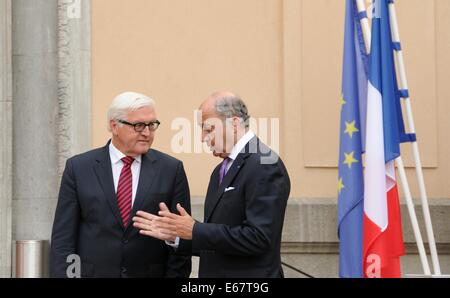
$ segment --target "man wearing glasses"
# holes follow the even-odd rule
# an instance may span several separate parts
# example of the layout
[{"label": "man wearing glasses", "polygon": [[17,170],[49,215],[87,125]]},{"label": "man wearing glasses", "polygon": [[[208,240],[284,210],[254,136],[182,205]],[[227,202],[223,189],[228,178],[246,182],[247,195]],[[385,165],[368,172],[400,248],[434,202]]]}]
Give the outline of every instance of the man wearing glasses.
[{"label": "man wearing glasses", "polygon": [[[113,101],[108,111],[108,129],[113,136],[106,146],[68,159],[62,179],[52,232],[50,269],[52,277],[77,276],[77,269],[82,277],[189,277],[191,270],[191,257],[176,256],[163,241],[141,235],[133,226],[131,219],[138,210],[144,210],[150,213],[155,213],[159,210],[158,203],[163,202],[174,212],[178,203],[190,210],[190,197],[188,183],[182,162],[159,151],[151,149],[156,130],[160,124],[156,116],[154,101],[145,95],[132,92],[126,92],[117,96]],[[72,264],[72,260],[79,260],[79,264]]]}]

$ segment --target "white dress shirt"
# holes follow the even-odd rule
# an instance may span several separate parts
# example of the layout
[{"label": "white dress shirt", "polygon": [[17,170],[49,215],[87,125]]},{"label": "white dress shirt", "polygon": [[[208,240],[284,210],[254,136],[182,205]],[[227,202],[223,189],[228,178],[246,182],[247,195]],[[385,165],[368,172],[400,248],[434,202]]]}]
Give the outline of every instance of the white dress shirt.
[{"label": "white dress shirt", "polygon": [[[120,174],[124,165],[121,159],[126,156],[114,146],[112,141],[109,146],[109,151],[112,169],[114,184],[115,192],[117,192],[118,183],[119,183]],[[135,157],[131,166],[132,178],[132,207],[134,203],[138,185],[141,165],[141,155]]]},{"label": "white dress shirt", "polygon": [[238,155],[245,147],[249,142],[255,135],[250,129],[245,135],[241,137],[237,143],[236,143],[228,157],[230,161],[227,166],[226,173],[231,167],[231,166]]}]

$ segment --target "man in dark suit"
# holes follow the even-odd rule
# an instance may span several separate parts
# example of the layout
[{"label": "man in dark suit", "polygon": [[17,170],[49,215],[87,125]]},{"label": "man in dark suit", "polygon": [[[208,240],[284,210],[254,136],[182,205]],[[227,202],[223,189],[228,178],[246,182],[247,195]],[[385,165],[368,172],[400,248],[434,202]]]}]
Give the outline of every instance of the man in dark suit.
[{"label": "man in dark suit", "polygon": [[160,123],[157,119],[153,100],[145,95],[126,91],[115,98],[108,112],[108,127],[112,134],[112,140],[105,146],[68,159],[62,179],[53,227],[51,245],[51,277],[66,277],[69,266],[73,260],[72,255],[78,255],[81,262],[81,277],[189,277],[191,270],[191,257],[176,255],[162,240],[141,236],[131,223],[131,219],[138,209],[153,213],[157,212],[159,202],[163,202],[174,211],[178,202],[190,210],[190,197],[188,184],[182,162],[165,154],[151,148],[155,133]]},{"label": "man in dark suit", "polygon": [[202,141],[207,143],[214,155],[224,160],[215,168],[211,176],[205,202],[204,223],[195,221],[181,205],[177,205],[179,215],[170,211],[164,203],[160,204],[159,216],[147,212],[139,211],[134,219],[134,225],[140,229],[142,234],[168,241],[180,253],[200,255],[199,277],[253,277],[283,277],[280,253],[281,239],[285,210],[290,191],[290,180],[286,169],[280,158],[257,138],[248,128],[249,115],[245,103],[234,94],[227,92],[218,92],[209,97],[201,106]]}]

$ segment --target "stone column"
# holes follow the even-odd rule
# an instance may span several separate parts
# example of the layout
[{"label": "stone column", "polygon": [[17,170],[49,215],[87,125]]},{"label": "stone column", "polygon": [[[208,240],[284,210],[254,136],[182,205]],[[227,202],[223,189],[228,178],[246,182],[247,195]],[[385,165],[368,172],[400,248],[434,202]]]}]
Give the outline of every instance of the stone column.
[{"label": "stone column", "polygon": [[13,222],[12,235],[15,240],[29,239],[50,240],[61,175],[66,159],[74,154],[89,149],[91,143],[90,36],[90,0],[13,0],[12,4],[13,26],[13,76],[14,120],[13,159],[14,171]]},{"label": "stone column", "polygon": [[11,277],[11,216],[12,194],[12,129],[13,125],[12,118],[13,109],[12,100],[12,73],[11,60],[12,56],[11,49],[11,0],[0,0],[0,278]]},{"label": "stone column", "polygon": [[58,170],[58,86],[57,25],[57,0],[13,0],[12,4],[13,22],[13,96],[14,100],[13,117],[14,126],[13,131],[13,163],[14,167],[13,178],[14,195],[13,202],[13,240],[44,240],[50,237],[51,221],[57,196],[59,175]]},{"label": "stone column", "polygon": [[65,165],[66,159],[72,155],[86,151],[91,147],[91,41],[90,0],[58,0],[58,55],[59,59],[58,70],[59,127],[58,135],[59,149],[58,154],[59,170],[61,175]]}]

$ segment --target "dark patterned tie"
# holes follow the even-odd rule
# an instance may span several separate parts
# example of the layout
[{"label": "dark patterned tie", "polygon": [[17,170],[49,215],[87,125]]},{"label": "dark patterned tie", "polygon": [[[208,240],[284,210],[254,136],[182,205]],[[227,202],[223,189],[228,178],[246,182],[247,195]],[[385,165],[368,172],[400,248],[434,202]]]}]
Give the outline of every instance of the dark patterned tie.
[{"label": "dark patterned tie", "polygon": [[224,159],[220,168],[219,175],[219,185],[221,184],[227,172],[227,167],[229,163],[232,160],[229,158],[225,158],[227,159]]},{"label": "dark patterned tie", "polygon": [[128,156],[121,159],[124,165],[121,171],[116,194],[117,201],[120,212],[121,217],[124,227],[127,227],[131,212],[132,202],[132,182],[133,182],[132,178],[131,165],[135,159]]}]

